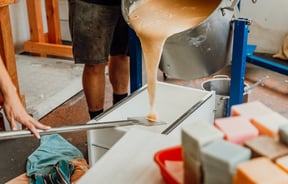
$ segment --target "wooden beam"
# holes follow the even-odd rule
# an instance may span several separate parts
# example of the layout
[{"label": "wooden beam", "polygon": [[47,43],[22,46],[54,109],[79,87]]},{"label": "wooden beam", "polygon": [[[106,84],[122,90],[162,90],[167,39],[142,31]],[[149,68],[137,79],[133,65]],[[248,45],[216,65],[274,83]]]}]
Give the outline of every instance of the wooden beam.
[{"label": "wooden beam", "polygon": [[48,41],[49,43],[62,44],[62,40],[60,26],[60,21],[58,0],[45,0],[45,4],[47,20],[48,34]]},{"label": "wooden beam", "polygon": [[18,90],[19,92],[18,78],[16,66],[16,61],[14,49],[14,44],[12,36],[11,26],[9,12],[9,8],[10,7],[6,6],[4,7],[0,7],[0,53],[7,70],[15,86]]},{"label": "wooden beam", "polygon": [[[29,22],[30,32],[30,40],[34,42],[45,42],[45,35],[43,29],[43,23],[41,5],[41,1],[39,0],[26,0],[27,10]],[[42,53],[38,53],[40,54],[40,56],[44,57],[46,56]],[[26,51],[25,48],[24,50]]]},{"label": "wooden beam", "polygon": [[[25,101],[25,96],[21,94],[20,93],[19,87],[17,70],[16,61],[15,55],[13,38],[12,34],[11,25],[10,19],[9,8],[8,4],[12,4],[16,2],[17,1],[7,0],[0,0],[0,54],[1,56],[8,73],[12,81],[16,88],[18,94],[24,106],[26,106]],[[3,100],[2,96],[0,96],[0,104],[2,104]],[[3,5],[6,4],[6,6]]]},{"label": "wooden beam", "polygon": [[24,47],[25,51],[35,53],[41,53],[47,55],[59,56],[64,57],[72,58],[73,57],[72,52],[72,46],[56,44],[47,43],[35,42],[29,41],[27,41],[24,43]]}]

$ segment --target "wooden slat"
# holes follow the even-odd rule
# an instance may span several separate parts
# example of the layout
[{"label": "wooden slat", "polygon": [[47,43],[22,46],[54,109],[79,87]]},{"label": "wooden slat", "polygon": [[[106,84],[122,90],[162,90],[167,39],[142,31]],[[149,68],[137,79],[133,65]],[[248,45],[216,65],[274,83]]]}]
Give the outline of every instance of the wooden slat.
[{"label": "wooden slat", "polygon": [[[36,42],[46,42],[45,37],[43,29],[42,11],[41,8],[41,1],[39,0],[26,0],[27,10],[29,22],[30,32],[30,37],[31,41]],[[45,55],[41,53],[38,53],[42,56],[45,57]]]},{"label": "wooden slat", "polygon": [[45,0],[45,4],[47,20],[48,34],[48,41],[49,43],[62,44],[62,40],[60,26],[60,21],[58,0]]},{"label": "wooden slat", "polygon": [[24,47],[25,51],[35,53],[42,53],[47,55],[51,55],[65,57],[72,58],[72,47],[67,45],[54,44],[48,43],[34,42],[30,41],[26,41],[24,45]]},{"label": "wooden slat", "polygon": [[7,6],[5,7],[1,7],[0,10],[0,53],[7,70],[14,84],[18,90],[19,92],[18,78],[16,66],[16,62],[14,48],[14,43],[12,37],[11,26],[9,14],[9,7]]},{"label": "wooden slat", "polygon": [[[25,96],[20,94],[16,64],[16,61],[14,49],[14,42],[13,42],[11,26],[9,11],[9,7],[8,5],[6,6],[0,6],[0,54],[8,73],[12,81],[15,86],[19,96],[24,106],[25,106]],[[10,4],[14,3],[17,1],[1,0],[0,1],[1,5],[5,4],[3,3]],[[4,97],[0,96],[0,104],[4,103],[3,102],[3,98]]]}]

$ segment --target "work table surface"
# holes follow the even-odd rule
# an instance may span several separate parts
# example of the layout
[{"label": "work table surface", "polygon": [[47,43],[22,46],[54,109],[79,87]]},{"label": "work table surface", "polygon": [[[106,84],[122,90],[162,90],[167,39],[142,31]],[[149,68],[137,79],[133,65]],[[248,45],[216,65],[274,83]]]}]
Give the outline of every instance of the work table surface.
[{"label": "work table surface", "polygon": [[148,131],[136,129],[131,129],[99,160],[95,163],[85,175],[79,180],[78,184],[112,183],[123,184],[136,184],[148,184],[146,183],[155,184],[164,184],[160,171],[153,158],[155,153],[160,150],[166,148],[175,146],[180,144],[180,140],[175,136],[169,136],[157,133],[153,133]]}]

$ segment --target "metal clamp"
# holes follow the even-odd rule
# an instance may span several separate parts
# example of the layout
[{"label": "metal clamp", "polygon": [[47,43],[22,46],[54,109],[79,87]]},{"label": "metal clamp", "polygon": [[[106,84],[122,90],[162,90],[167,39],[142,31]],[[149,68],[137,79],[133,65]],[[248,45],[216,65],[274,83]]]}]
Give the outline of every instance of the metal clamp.
[{"label": "metal clamp", "polygon": [[239,1],[240,0],[234,0],[231,5],[231,6],[226,7],[222,8],[221,9],[222,16],[225,16],[226,12],[225,14],[225,10],[232,11],[234,11],[236,6],[237,6],[237,5]]}]

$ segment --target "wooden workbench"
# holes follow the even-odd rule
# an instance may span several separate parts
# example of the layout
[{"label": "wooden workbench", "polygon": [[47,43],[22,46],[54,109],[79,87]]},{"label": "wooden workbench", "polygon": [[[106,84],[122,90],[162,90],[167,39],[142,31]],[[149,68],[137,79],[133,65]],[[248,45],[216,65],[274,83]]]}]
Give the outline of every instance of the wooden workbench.
[{"label": "wooden workbench", "polygon": [[26,0],[27,6],[27,11],[29,20],[30,34],[30,39],[24,43],[24,51],[37,54],[41,56],[45,56],[49,55],[73,58],[72,51],[72,47],[67,45],[62,45],[62,40],[60,26],[59,13],[59,9],[58,0],[45,0],[45,6],[47,25],[48,30],[47,33],[44,32],[42,14],[41,1],[37,0]]}]

